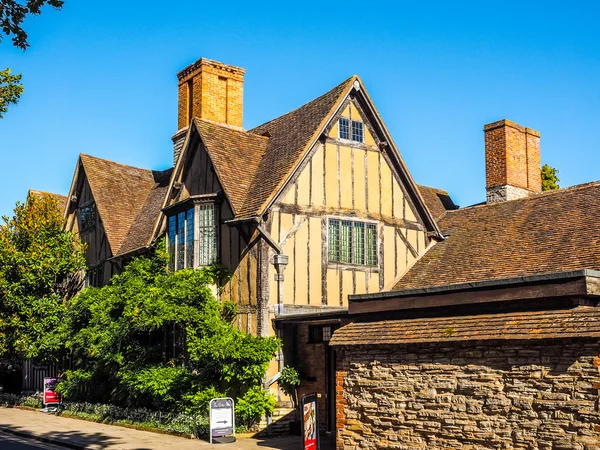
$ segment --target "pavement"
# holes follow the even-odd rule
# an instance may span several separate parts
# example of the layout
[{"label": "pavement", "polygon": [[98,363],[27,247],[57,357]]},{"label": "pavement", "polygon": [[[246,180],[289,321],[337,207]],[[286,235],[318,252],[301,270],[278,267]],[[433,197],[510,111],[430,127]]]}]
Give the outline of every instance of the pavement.
[{"label": "pavement", "polygon": [[[44,448],[56,448],[50,446],[55,445],[77,450],[84,449],[131,450],[153,450],[172,449],[183,450],[192,449],[197,450],[215,448],[206,441],[131,429],[114,425],[109,425],[62,417],[35,411],[0,407],[0,432],[9,433],[14,436],[29,439],[33,439],[49,445]],[[217,444],[219,448],[234,450],[300,450],[302,446],[299,437],[262,438],[243,438],[234,443],[226,444]]]}]

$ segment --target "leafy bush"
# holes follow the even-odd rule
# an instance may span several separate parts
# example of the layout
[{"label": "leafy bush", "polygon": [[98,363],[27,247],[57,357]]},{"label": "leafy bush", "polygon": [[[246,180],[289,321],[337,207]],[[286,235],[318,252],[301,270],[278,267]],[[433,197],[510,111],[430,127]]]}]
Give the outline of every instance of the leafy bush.
[{"label": "leafy bush", "polygon": [[274,395],[263,389],[260,387],[256,386],[251,388],[245,393],[243,397],[237,399],[236,412],[237,421],[241,424],[251,428],[258,423],[263,416],[271,415],[276,405],[276,400]]},{"label": "leafy bush", "polygon": [[281,373],[279,380],[279,384],[282,389],[292,400],[295,409],[298,405],[298,398],[297,389],[301,383],[300,376],[297,370],[293,367],[289,366],[285,366]]},{"label": "leafy bush", "polygon": [[186,406],[186,412],[192,414],[203,416],[208,416],[209,412],[210,401],[214,398],[220,398],[227,397],[227,394],[218,391],[212,386],[193,393],[186,394],[184,397],[184,401]]},{"label": "leafy bush", "polygon": [[99,288],[87,288],[76,297],[68,301],[68,318],[60,325],[66,347],[73,356],[74,370],[68,371],[58,390],[70,401],[84,401],[171,411],[205,411],[206,397],[213,394],[236,396],[243,394],[249,387],[260,384],[270,361],[281,345],[278,339],[251,336],[240,331],[231,323],[237,313],[234,305],[228,303],[222,304],[213,296],[210,286],[216,280],[227,279],[222,267],[211,267],[200,270],[187,269],[171,273],[167,271],[167,255],[162,241],[154,253],[133,259],[121,274],[112,278],[110,285]]}]

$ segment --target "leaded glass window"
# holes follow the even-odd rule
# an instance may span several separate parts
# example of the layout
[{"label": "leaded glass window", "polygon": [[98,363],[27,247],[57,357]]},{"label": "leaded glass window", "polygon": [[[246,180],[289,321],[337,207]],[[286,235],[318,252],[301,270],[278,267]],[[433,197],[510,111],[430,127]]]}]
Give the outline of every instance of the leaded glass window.
[{"label": "leaded glass window", "polygon": [[168,228],[167,235],[169,258],[169,270],[174,272],[175,268],[176,248],[176,226],[177,216],[173,215],[168,218]]},{"label": "leaded glass window", "polygon": [[191,208],[168,217],[167,234],[167,246],[169,254],[169,270],[173,271],[185,268],[191,268],[195,267],[197,242],[196,235],[197,234],[196,227],[195,209]]},{"label": "leaded glass window", "polygon": [[377,249],[378,245],[376,224],[352,220],[346,220],[330,219],[328,232],[329,236],[329,261],[346,264],[377,266]]},{"label": "leaded glass window", "polygon": [[186,211],[186,244],[185,253],[186,263],[186,267],[193,267],[194,265],[194,209],[190,209]]},{"label": "leaded glass window", "polygon": [[96,206],[94,202],[92,202],[80,208],[79,219],[80,217],[80,232],[82,233],[90,231],[95,229],[96,223]]},{"label": "leaded glass window", "polygon": [[340,118],[338,122],[339,126],[339,139],[351,140],[357,142],[364,142],[364,125],[361,121],[356,121],[345,118]]},{"label": "leaded glass window", "polygon": [[375,224],[367,224],[366,229],[366,235],[367,239],[366,246],[367,252],[366,265],[377,265],[377,229]]},{"label": "leaded glass window", "polygon": [[356,121],[352,121],[352,140],[358,142],[363,142],[363,123],[361,122]]},{"label": "leaded glass window", "polygon": [[340,262],[345,263],[352,263],[352,234],[353,222],[345,220],[344,219],[341,223],[340,255]]},{"label": "leaded glass window", "polygon": [[339,121],[339,135],[340,139],[350,139],[350,120],[345,118],[340,118]]},{"label": "leaded glass window", "polygon": [[340,220],[329,220],[329,261],[339,261],[340,243]]},{"label": "leaded glass window", "polygon": [[216,205],[212,203],[208,204],[202,204],[198,206],[199,211],[198,218],[198,252],[199,250],[198,261],[198,265],[209,265],[217,261],[217,214]]},{"label": "leaded glass window", "polygon": [[185,230],[186,232],[185,223],[185,219],[186,215],[184,211],[177,214],[176,242],[177,249],[176,250],[176,270],[184,269],[185,265]]}]

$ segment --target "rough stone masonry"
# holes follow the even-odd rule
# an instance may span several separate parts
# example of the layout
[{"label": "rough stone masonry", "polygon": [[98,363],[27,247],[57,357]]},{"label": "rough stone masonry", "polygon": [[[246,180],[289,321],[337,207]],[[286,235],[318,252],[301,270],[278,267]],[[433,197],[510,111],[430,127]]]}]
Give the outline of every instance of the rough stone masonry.
[{"label": "rough stone masonry", "polygon": [[386,346],[351,346],[339,348],[336,394],[337,404],[337,450],[376,449],[455,449],[472,450],[495,449],[580,450],[600,450],[600,424],[599,401],[600,377],[600,341],[596,338],[575,338],[513,341],[481,341],[442,343],[426,343]]}]

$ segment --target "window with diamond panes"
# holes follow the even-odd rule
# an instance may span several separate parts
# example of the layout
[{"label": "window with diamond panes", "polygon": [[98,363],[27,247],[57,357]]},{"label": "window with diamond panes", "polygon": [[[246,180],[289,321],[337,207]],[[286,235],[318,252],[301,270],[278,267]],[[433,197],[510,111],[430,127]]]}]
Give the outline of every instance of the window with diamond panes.
[{"label": "window with diamond panes", "polygon": [[377,266],[377,228],[376,224],[361,222],[362,221],[329,219],[329,261],[338,263],[347,264]]},{"label": "window with diamond panes", "polygon": [[198,264],[201,265],[209,265],[217,261],[217,212],[215,204],[202,204],[198,206],[199,211],[198,218]]},{"label": "window with diamond panes", "polygon": [[340,139],[350,139],[350,120],[345,118],[340,118],[339,121],[339,135]]}]

